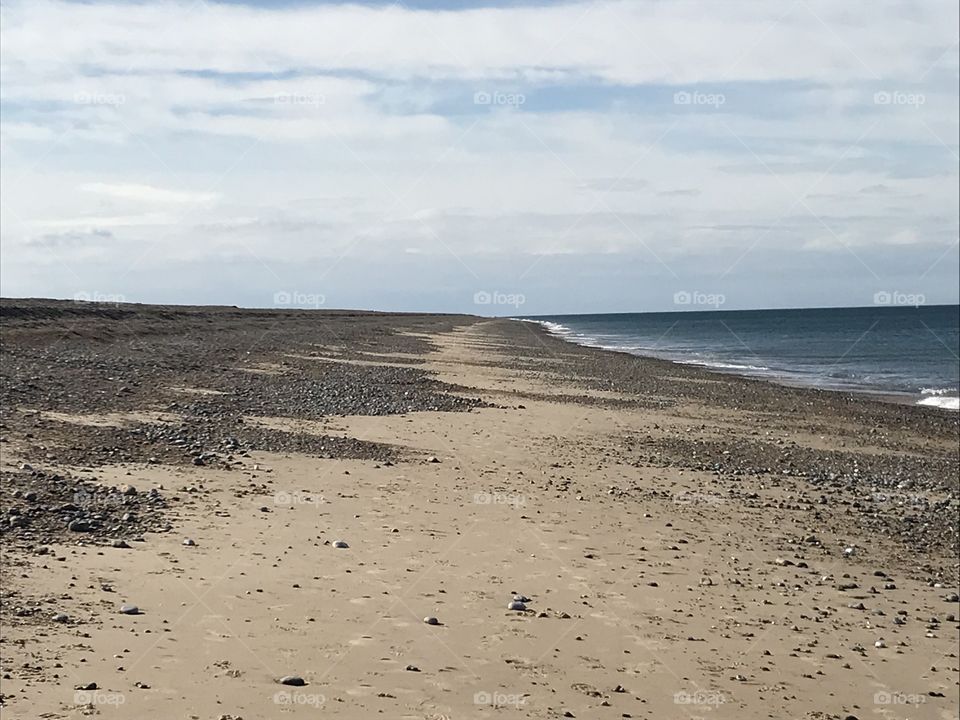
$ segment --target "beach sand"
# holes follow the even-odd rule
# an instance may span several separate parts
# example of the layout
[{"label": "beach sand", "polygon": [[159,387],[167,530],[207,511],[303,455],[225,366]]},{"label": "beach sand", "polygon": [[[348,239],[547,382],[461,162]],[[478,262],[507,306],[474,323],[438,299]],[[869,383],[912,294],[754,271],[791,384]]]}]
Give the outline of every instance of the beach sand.
[{"label": "beach sand", "polygon": [[[958,655],[956,417],[940,411],[797,389],[566,345],[531,324],[475,318],[323,315],[329,327],[306,336],[310,313],[275,316],[222,309],[203,319],[168,309],[114,317],[58,304],[4,301],[5,342],[2,511],[10,521],[3,528],[2,717],[16,718],[556,718],[956,718],[960,712]],[[47,496],[77,478],[106,487],[134,486],[72,510]],[[160,507],[134,510],[129,532],[114,512],[154,490]],[[151,359],[150,338],[170,346],[173,326],[184,345]],[[94,530],[67,531],[63,519],[79,514]],[[230,421],[239,438],[223,441],[212,424]],[[208,332],[219,352],[187,340]],[[507,609],[516,594],[526,596],[525,611]],[[283,676],[300,676],[303,686],[278,684]],[[123,603],[138,605],[140,615],[120,614]],[[87,379],[75,387],[64,381],[72,372]],[[144,432],[181,431],[186,439]]]}]

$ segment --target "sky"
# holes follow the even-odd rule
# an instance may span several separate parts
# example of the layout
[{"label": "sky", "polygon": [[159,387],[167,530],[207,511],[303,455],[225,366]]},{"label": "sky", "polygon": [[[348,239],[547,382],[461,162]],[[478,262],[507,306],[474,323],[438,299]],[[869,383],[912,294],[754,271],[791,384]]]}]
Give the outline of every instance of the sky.
[{"label": "sky", "polygon": [[204,0],[143,3],[3,0],[0,32],[0,291],[5,296],[57,297],[93,301],[464,312],[504,315],[958,302],[958,80],[958,7],[955,0],[723,0],[654,0],[551,2],[220,3]]}]

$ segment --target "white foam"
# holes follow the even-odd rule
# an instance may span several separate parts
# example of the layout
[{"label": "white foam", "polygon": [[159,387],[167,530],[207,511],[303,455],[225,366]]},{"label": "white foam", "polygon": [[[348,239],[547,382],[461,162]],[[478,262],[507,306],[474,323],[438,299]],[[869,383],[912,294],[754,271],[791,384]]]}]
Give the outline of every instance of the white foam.
[{"label": "white foam", "polygon": [[920,400],[916,403],[919,405],[937,407],[944,409],[954,411],[960,411],[960,397],[936,396],[932,396]]},{"label": "white foam", "polygon": [[701,366],[709,368],[735,370],[768,371],[768,367],[762,366],[744,365],[719,362],[714,362],[695,360],[680,360],[679,363],[684,364]]},{"label": "white foam", "polygon": [[955,388],[924,388],[920,390],[922,395],[927,395],[940,396],[947,395],[953,393],[955,394],[959,391]]}]

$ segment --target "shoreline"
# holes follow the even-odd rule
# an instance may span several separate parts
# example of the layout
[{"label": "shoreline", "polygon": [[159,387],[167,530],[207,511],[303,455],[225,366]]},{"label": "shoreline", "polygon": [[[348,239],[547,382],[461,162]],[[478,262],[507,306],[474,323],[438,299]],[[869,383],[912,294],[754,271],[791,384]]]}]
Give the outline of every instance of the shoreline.
[{"label": "shoreline", "polygon": [[839,720],[885,713],[904,697],[911,718],[941,720],[960,711],[957,511],[960,507],[956,416],[775,385],[663,361],[569,344],[525,323],[464,316],[336,315],[140,308],[120,322],[91,308],[70,308],[68,324],[56,303],[9,315],[5,299],[0,492],[2,697],[3,715],[73,718],[99,713],[120,719],[306,717],[498,718],[505,713],[527,720],[594,717]]},{"label": "shoreline", "polygon": [[[907,405],[917,407],[929,407],[939,411],[954,413],[960,411],[960,407],[954,407],[922,402],[926,394],[874,389],[834,387],[803,382],[786,375],[753,375],[730,368],[724,368],[704,363],[688,362],[612,347],[580,342],[551,328],[550,322],[529,318],[509,317],[513,321],[537,325],[552,337],[570,344],[605,352],[613,352],[670,363],[682,367],[693,367],[720,375],[764,382],[777,386],[833,393],[840,395],[848,394],[899,405]],[[953,396],[945,396],[949,399],[958,399]],[[936,395],[926,395],[926,397],[939,397]]]}]

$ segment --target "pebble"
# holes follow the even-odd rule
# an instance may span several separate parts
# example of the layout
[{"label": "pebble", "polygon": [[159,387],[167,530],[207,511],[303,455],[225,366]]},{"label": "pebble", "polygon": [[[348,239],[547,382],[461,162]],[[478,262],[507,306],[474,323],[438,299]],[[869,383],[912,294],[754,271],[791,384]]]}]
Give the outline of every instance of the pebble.
[{"label": "pebble", "polygon": [[113,548],[122,549],[128,549],[131,547],[125,540],[119,539],[115,539],[111,544]]},{"label": "pebble", "polygon": [[192,539],[191,538],[187,538],[182,541],[182,545],[192,547],[196,546],[196,542]]},{"label": "pebble", "polygon": [[332,546],[335,548],[344,549],[349,547],[348,543],[342,540],[337,540],[332,543]]},{"label": "pebble", "polygon": [[524,611],[527,609],[525,603],[517,600],[512,600],[508,606],[508,610],[517,611]]},{"label": "pebble", "polygon": [[280,678],[279,683],[284,685],[300,687],[306,685],[306,683],[302,677],[291,675]]},{"label": "pebble", "polygon": [[121,604],[119,611],[122,614],[131,615],[135,615],[142,614],[138,606],[130,604]]},{"label": "pebble", "polygon": [[68,623],[70,619],[69,616],[63,613],[58,613],[53,616],[52,619],[54,622],[61,623]]},{"label": "pebble", "polygon": [[433,625],[435,626],[440,624],[438,618],[433,616],[428,616],[423,619],[423,622],[429,625]]}]

